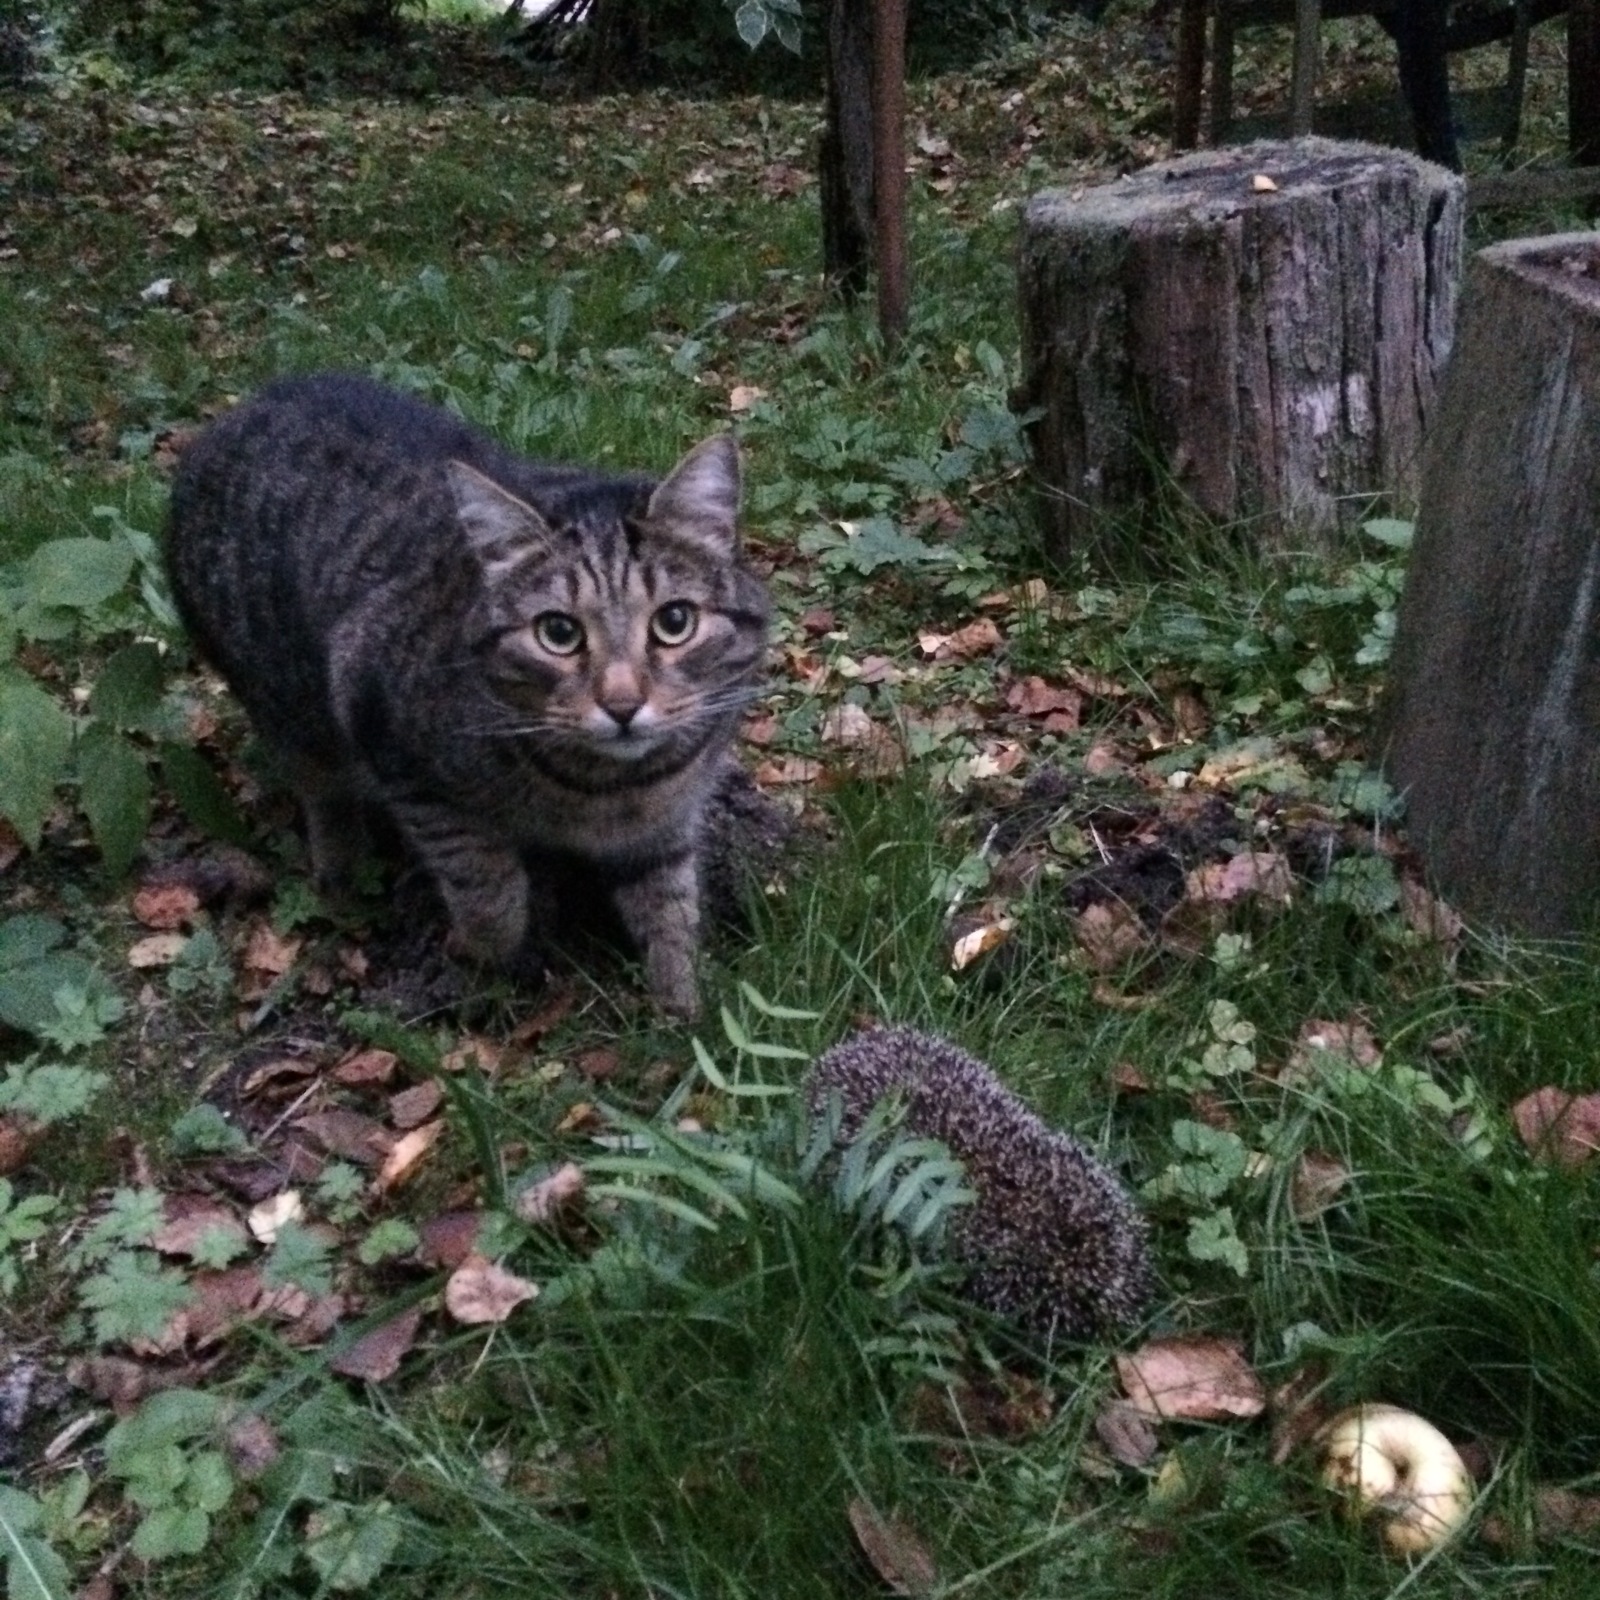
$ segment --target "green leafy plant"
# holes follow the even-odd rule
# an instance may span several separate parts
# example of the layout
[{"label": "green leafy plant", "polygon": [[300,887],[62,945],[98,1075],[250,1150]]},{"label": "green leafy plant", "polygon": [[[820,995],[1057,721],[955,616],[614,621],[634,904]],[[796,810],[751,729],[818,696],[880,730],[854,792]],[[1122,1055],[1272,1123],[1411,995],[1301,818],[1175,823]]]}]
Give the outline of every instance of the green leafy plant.
[{"label": "green leafy plant", "polygon": [[235,1490],[234,1476],[219,1440],[230,1409],[220,1397],[190,1389],[174,1389],[149,1397],[132,1416],[117,1424],[105,1438],[107,1476],[122,1483],[125,1497],[143,1513],[130,1545],[135,1554],[152,1562],[203,1552],[211,1536],[212,1518],[227,1505]]},{"label": "green leafy plant", "polygon": [[0,1484],[0,1563],[7,1576],[7,1600],[66,1600],[70,1592],[70,1573],[67,1565],[41,1531],[46,1519],[45,1509],[37,1499],[17,1489]]},{"label": "green leafy plant", "polygon": [[33,1242],[45,1234],[49,1218],[60,1208],[61,1202],[58,1197],[48,1194],[21,1197],[17,1196],[9,1179],[0,1178],[0,1296],[11,1296],[21,1282],[18,1261],[19,1247]]},{"label": "green leafy plant", "polygon": [[124,1005],[89,959],[64,948],[68,936],[64,925],[52,918],[28,913],[0,921],[0,1022],[37,1036],[67,1051],[98,1042],[123,1014]]}]

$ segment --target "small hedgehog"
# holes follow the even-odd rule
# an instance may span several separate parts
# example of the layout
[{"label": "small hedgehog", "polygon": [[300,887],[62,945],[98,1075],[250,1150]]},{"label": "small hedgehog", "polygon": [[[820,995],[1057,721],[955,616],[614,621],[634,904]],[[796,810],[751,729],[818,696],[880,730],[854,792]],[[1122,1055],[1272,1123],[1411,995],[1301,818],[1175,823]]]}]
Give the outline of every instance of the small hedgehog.
[{"label": "small hedgehog", "polygon": [[812,1117],[822,1115],[834,1090],[842,1098],[841,1140],[853,1139],[877,1103],[896,1090],[906,1097],[905,1129],[918,1136],[937,1138],[962,1164],[977,1200],[951,1218],[952,1255],[970,1270],[965,1291],[973,1301],[1050,1337],[1082,1338],[1134,1320],[1145,1310],[1155,1287],[1145,1220],[1118,1178],[1077,1139],[1049,1128],[984,1064],[945,1039],[907,1028],[860,1032],[817,1058],[806,1079],[807,1104]]}]

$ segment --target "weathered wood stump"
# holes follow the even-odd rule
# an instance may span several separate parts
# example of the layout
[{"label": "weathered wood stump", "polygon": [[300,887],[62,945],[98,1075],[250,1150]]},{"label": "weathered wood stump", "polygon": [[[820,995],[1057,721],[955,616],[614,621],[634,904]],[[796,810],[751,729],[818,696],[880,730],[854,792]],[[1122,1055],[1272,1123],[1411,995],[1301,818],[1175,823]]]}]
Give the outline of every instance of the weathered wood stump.
[{"label": "weathered wood stump", "polygon": [[1543,935],[1570,933],[1593,921],[1600,906],[1600,235],[1587,233],[1520,240],[1485,249],[1469,265],[1459,346],[1441,397],[1426,460],[1416,538],[1398,618],[1386,718],[1387,774],[1408,799],[1409,828],[1443,894],[1469,913]]},{"label": "weathered wood stump", "polygon": [[1020,256],[1023,381],[1017,399],[1045,413],[1031,429],[1036,463],[1045,488],[1047,544],[1056,559],[1085,546],[1108,554],[1121,527],[1156,494],[1177,490],[1211,518],[1248,522],[1265,548],[1327,543],[1382,491],[1414,504],[1423,432],[1453,335],[1463,209],[1462,180],[1405,152],[1306,137],[1191,154],[1094,189],[1041,192],[1026,207]]}]

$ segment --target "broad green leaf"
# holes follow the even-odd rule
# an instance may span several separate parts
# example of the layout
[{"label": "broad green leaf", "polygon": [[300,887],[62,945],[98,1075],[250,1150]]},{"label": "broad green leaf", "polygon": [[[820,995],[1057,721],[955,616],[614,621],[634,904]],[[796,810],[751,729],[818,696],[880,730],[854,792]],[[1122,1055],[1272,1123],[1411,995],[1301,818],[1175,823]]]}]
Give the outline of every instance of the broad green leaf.
[{"label": "broad green leaf", "polygon": [[31,596],[42,606],[87,609],[103,603],[123,588],[134,569],[136,556],[126,543],[89,537],[78,537],[49,542],[37,548],[22,566],[22,578]]},{"label": "broad green leaf", "polygon": [[166,786],[191,822],[211,836],[228,843],[243,844],[248,841],[248,829],[225,789],[203,757],[187,746],[169,742],[161,745],[159,752],[162,776]]},{"label": "broad green leaf", "polygon": [[124,737],[107,729],[93,726],[83,736],[78,747],[79,799],[109,874],[118,879],[127,872],[150,823],[151,785],[144,760]]},{"label": "broad green leaf", "polygon": [[151,1512],[135,1532],[130,1547],[133,1553],[142,1559],[155,1562],[177,1555],[198,1555],[204,1550],[210,1535],[210,1518],[206,1512],[197,1508],[166,1506]]},{"label": "broad green leaf", "polygon": [[1216,1261],[1230,1268],[1241,1278],[1249,1274],[1249,1261],[1247,1249],[1237,1233],[1231,1209],[1223,1207],[1210,1214],[1192,1219],[1187,1240],[1187,1253],[1196,1261]]},{"label": "broad green leaf", "polygon": [[0,813],[11,822],[30,849],[37,848],[44,823],[54,801],[57,785],[65,775],[72,747],[72,720],[50,695],[29,681],[13,678],[0,679]]},{"label": "broad green leaf", "polygon": [[1412,521],[1390,518],[1371,519],[1361,525],[1363,533],[1378,542],[1395,549],[1408,550],[1413,542],[1415,527]]},{"label": "broad green leaf", "polygon": [[355,1592],[368,1589],[397,1552],[404,1531],[400,1520],[387,1502],[381,1500],[370,1506],[352,1506],[338,1503],[319,1507],[308,1523],[305,1554],[325,1586],[339,1592]]},{"label": "broad green leaf", "polygon": [[57,1003],[57,995],[100,996],[107,994],[105,982],[85,958],[72,953],[57,953],[32,961],[0,967],[0,1021],[16,1029],[38,1035],[62,1022],[62,1012]]},{"label": "broad green leaf", "polygon": [[219,1425],[226,1405],[219,1397],[199,1390],[180,1388],[161,1392],[146,1399],[133,1415],[116,1424],[105,1437],[107,1468],[116,1476],[127,1477],[135,1470],[140,1456],[186,1441]]},{"label": "broad green leaf", "polygon": [[747,46],[753,49],[758,46],[767,33],[770,20],[765,6],[758,0],[744,0],[735,14],[735,25],[741,39]]},{"label": "broad green leaf", "polygon": [[89,709],[96,718],[120,730],[150,731],[162,704],[165,675],[160,652],[153,643],[139,642],[124,647],[110,657],[96,680],[89,701]]},{"label": "broad green leaf", "polygon": [[46,1541],[34,1532],[42,1516],[42,1508],[32,1497],[0,1484],[0,1562],[7,1575],[6,1600],[68,1600],[70,1575],[65,1563]]},{"label": "broad green leaf", "polygon": [[66,940],[66,929],[58,920],[35,913],[24,913],[0,922],[0,968],[35,960],[57,949]]}]

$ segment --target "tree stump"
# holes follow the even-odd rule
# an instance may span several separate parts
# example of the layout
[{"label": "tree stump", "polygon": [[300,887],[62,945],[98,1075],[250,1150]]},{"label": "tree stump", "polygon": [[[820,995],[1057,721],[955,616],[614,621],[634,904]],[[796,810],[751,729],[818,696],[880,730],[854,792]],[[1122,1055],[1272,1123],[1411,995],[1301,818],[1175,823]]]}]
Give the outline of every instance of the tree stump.
[{"label": "tree stump", "polygon": [[1211,518],[1247,522],[1264,548],[1329,543],[1381,490],[1414,504],[1424,428],[1453,335],[1464,198],[1462,180],[1405,152],[1316,138],[1195,152],[1095,189],[1039,193],[1025,212],[1019,267],[1023,379],[1017,399],[1044,412],[1031,429],[1036,463],[1045,488],[1047,546],[1057,560],[1084,546],[1108,555],[1131,516],[1173,488]]},{"label": "tree stump", "polygon": [[1470,263],[1460,341],[1429,442],[1411,567],[1399,611],[1386,713],[1386,772],[1408,799],[1409,829],[1443,895],[1471,914],[1541,935],[1568,934],[1593,921],[1600,898],[1600,235],[1586,233],[1519,240],[1485,249]]}]

